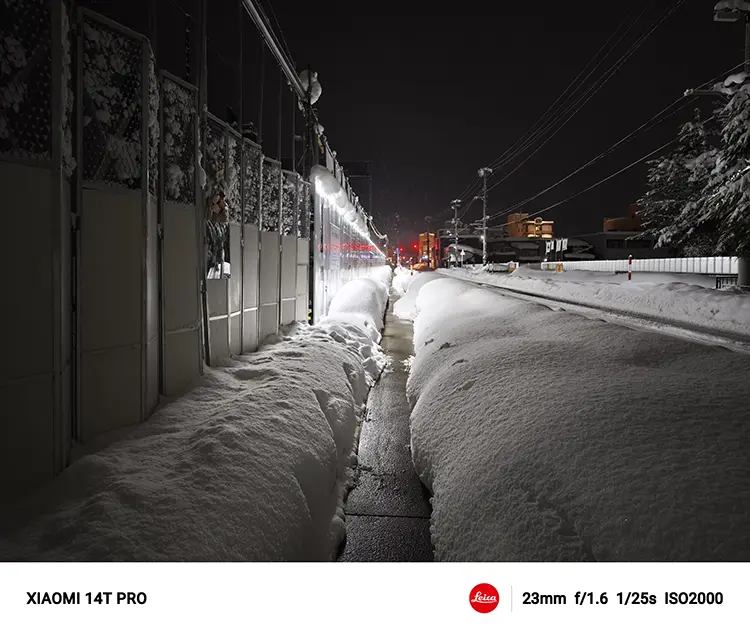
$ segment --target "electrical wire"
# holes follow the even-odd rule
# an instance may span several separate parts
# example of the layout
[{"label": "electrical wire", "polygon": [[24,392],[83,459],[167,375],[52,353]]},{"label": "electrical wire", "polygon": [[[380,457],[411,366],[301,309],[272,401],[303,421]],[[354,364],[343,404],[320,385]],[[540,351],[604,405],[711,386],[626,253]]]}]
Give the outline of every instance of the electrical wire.
[{"label": "electrical wire", "polygon": [[[540,138],[546,134],[543,142],[518,166],[503,178],[503,180],[516,171],[544,146],[603,86],[657,28],[683,4],[685,0],[677,0],[668,10],[619,57],[602,75],[571,103],[567,104],[563,101],[548,121],[544,121],[546,115],[568,92],[595,59],[599,58],[598,62],[588,73],[581,83],[585,82],[605,60],[644,14],[647,8],[646,6],[637,17],[620,36],[613,46],[604,56],[600,57],[601,52],[628,21],[635,11],[635,8],[624,21],[620,23],[615,31],[568,87],[547,110],[533,127],[489,166],[493,169],[498,169],[519,156],[530,147]],[[478,190],[480,181],[476,177],[464,191],[472,195]],[[565,119],[551,134],[547,134],[563,117]],[[579,88],[577,87],[570,95],[569,100]],[[499,183],[495,183],[490,189],[494,188]]]},{"label": "electrical wire", "polygon": [[[540,214],[555,208],[570,201],[604,183],[633,167],[647,160],[654,155],[660,152],[679,139],[679,135],[659,147],[610,175],[585,188],[568,197],[553,204],[538,210],[534,213]],[[716,117],[712,116],[700,123],[704,124],[711,121]]]},{"label": "electrical wire", "polygon": [[[607,155],[611,153],[621,145],[625,143],[638,133],[653,128],[675,114],[688,105],[696,101],[697,97],[687,98],[684,94],[624,137],[589,161],[556,182],[534,195],[489,216],[489,220],[508,214],[551,190]],[[742,62],[704,82],[700,86],[710,85],[723,75],[731,72],[744,65]],[[681,101],[685,102],[673,112],[667,112]],[[493,187],[500,184],[496,183]]]},{"label": "electrical wire", "polygon": [[[620,30],[630,19],[637,9],[635,7],[617,27],[607,40],[566,88],[529,129],[509,148],[502,154],[488,165],[492,169],[497,169],[500,165],[519,145],[524,146],[527,142],[536,138],[541,130],[550,123],[544,119],[564,97],[593,63],[598,59],[599,61],[583,80],[585,82],[609,55],[642,16],[646,9],[646,6],[630,25],[605,55],[601,56],[602,51],[604,51]],[[462,199],[468,195],[473,195],[479,190],[480,179],[476,176],[457,198]],[[448,207],[442,214],[451,211]],[[576,87],[571,96],[580,88]],[[557,115],[553,112],[553,119]]]},{"label": "electrical wire", "polygon": [[[539,138],[544,135],[544,141],[538,145],[534,151],[500,181],[493,184],[490,190],[498,185],[519,169],[550,141],[580,110],[607,82],[657,28],[665,20],[685,2],[685,0],[678,0],[646,33],[642,34],[605,74],[597,80],[567,108],[557,120],[552,122],[544,129],[540,131],[536,138],[531,140],[513,156],[503,163],[503,165],[518,156],[532,145]],[[566,118],[554,130],[552,129],[562,116]]]}]

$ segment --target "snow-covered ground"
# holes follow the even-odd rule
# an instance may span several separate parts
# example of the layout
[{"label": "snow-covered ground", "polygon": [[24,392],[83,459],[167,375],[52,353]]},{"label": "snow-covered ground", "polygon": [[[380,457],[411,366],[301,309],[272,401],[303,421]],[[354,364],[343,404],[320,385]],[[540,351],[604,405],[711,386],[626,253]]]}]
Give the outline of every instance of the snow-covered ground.
[{"label": "snow-covered ground", "polygon": [[411,418],[412,450],[416,471],[433,493],[431,529],[436,560],[576,561],[581,560],[750,560],[750,419],[747,408],[750,356],[623,327],[507,297],[453,278],[416,273],[400,308],[416,312],[414,339],[415,353],[406,393],[413,408]]},{"label": "snow-covered ground", "polygon": [[442,269],[441,274],[510,289],[535,293],[556,299],[583,302],[597,307],[628,311],[638,315],[667,319],[686,326],[697,326],[723,332],[750,336],[750,294],[730,289],[713,290],[714,278],[709,276],[648,273],[634,273],[632,281],[627,282],[627,275],[574,271],[559,273],[543,271],[523,265],[510,274],[484,272],[480,269]]},{"label": "snow-covered ground", "polygon": [[210,368],[195,389],[157,411],[146,423],[117,434],[104,449],[85,455],[16,509],[4,509],[0,530],[0,560],[331,560],[344,534],[342,500],[350,480],[356,432],[369,390],[386,361],[377,344],[391,270],[384,266],[369,279],[350,282],[336,295],[329,318],[317,326],[296,325],[254,353],[226,363],[224,368]]}]

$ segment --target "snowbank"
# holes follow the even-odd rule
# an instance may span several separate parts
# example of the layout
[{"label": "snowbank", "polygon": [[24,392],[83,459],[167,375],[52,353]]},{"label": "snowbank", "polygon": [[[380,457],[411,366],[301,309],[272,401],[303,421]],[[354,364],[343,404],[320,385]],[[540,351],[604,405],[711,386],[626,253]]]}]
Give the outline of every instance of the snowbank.
[{"label": "snowbank", "polygon": [[392,285],[394,289],[401,296],[396,302],[393,309],[394,315],[399,318],[413,320],[417,314],[416,303],[416,299],[422,286],[431,281],[440,279],[440,275],[433,272],[417,272],[402,268],[398,268],[395,274]]},{"label": "snowbank", "polygon": [[[384,365],[385,358],[370,334],[335,316],[315,327],[296,326],[256,353],[228,361],[225,368],[209,368],[199,386],[156,412],[147,422],[119,434],[119,438],[100,451],[82,457],[20,507],[4,514],[0,527],[0,560],[252,560],[331,560],[344,532],[342,500],[350,479],[356,430],[368,392]],[[388,289],[381,281],[364,284],[352,283],[363,295],[347,294],[335,300],[343,315],[356,315],[361,322],[380,323]]]},{"label": "snowbank", "polygon": [[320,324],[329,324],[335,322],[347,323],[356,326],[369,335],[372,341],[379,344],[381,337],[381,332],[384,326],[383,318],[389,294],[389,283],[391,275],[390,267],[384,266],[374,270],[370,277],[356,279],[345,284],[336,294],[332,300],[326,317],[321,320]]},{"label": "snowbank", "polygon": [[537,270],[523,266],[507,275],[457,269],[443,270],[444,275],[478,281],[490,285],[535,293],[556,299],[578,301],[598,307],[629,311],[635,315],[665,319],[687,326],[696,326],[723,332],[750,336],[750,294],[730,290],[713,290],[713,277],[692,275],[675,275],[652,273],[634,273],[632,282],[628,282],[626,275],[573,271],[558,273]]},{"label": "snowbank", "polygon": [[514,299],[448,277],[423,284],[416,299],[415,352],[406,392],[411,405],[412,454],[417,472],[433,493],[431,527],[436,560],[576,561],[581,560],[750,560],[750,467],[746,458],[750,440],[746,378],[750,372],[750,356],[622,327]]}]

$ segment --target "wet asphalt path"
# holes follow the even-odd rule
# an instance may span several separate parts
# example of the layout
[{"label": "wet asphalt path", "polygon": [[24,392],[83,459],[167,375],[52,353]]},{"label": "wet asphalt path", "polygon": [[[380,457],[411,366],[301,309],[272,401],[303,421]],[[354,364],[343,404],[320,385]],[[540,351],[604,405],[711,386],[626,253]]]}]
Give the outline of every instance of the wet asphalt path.
[{"label": "wet asphalt path", "polygon": [[433,560],[429,529],[430,506],[428,493],[415,473],[410,453],[409,408],[406,398],[406,381],[409,373],[403,362],[413,353],[411,322],[396,318],[392,312],[393,304],[398,298],[392,297],[386,320],[381,347],[391,359],[391,367],[371,390],[368,401],[367,415],[361,430],[356,484],[350,493],[345,507],[347,532],[346,543],[338,561],[394,562],[398,561],[421,562]]}]

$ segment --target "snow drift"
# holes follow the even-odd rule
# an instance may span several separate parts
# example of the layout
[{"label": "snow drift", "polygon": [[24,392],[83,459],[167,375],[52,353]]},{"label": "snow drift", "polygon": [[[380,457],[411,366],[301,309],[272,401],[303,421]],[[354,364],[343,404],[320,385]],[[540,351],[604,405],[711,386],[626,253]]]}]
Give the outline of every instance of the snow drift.
[{"label": "snow drift", "polygon": [[634,273],[631,283],[622,275],[576,271],[558,273],[536,270],[523,265],[509,275],[495,274],[465,269],[444,270],[443,274],[505,288],[531,292],[554,299],[578,301],[597,307],[628,311],[635,315],[665,319],[687,327],[696,326],[731,334],[750,336],[750,294],[738,292],[732,289],[720,290],[704,287],[708,283],[713,283],[713,278],[709,276]]},{"label": "snow drift", "polygon": [[[318,326],[297,325],[258,352],[226,363],[226,367],[208,369],[200,384],[183,397],[163,407],[145,423],[123,432],[103,450],[84,456],[18,508],[4,514],[0,534],[0,560],[197,560],[226,561],[331,560],[344,532],[342,502],[350,477],[356,430],[369,389],[384,365],[384,357],[370,333],[334,316]],[[344,315],[356,315],[359,321],[378,324],[383,316],[381,311],[388,291],[383,283],[352,284],[358,290],[336,298],[337,309]]]},{"label": "snow drift", "polygon": [[750,468],[747,457],[750,440],[746,380],[750,367],[748,356],[594,320],[515,299],[453,279],[445,278],[423,284],[416,299],[415,352],[406,392],[412,406],[411,443],[415,468],[432,493],[431,530],[436,560],[576,561],[580,560],[639,561],[750,560]]}]

